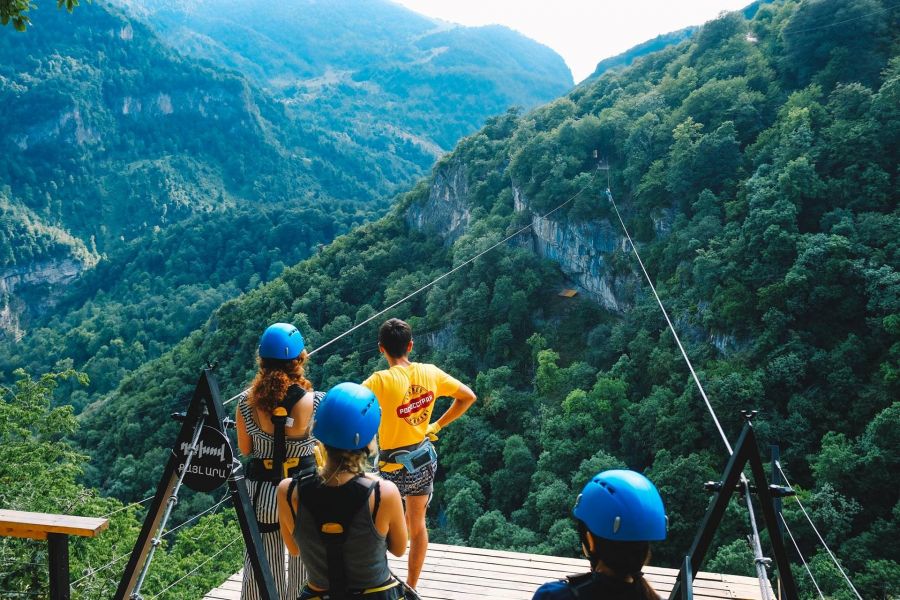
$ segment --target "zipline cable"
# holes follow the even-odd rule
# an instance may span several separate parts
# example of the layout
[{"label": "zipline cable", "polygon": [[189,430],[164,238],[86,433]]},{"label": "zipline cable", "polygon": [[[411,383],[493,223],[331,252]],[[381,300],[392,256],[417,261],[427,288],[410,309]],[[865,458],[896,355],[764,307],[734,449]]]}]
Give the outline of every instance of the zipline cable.
[{"label": "zipline cable", "polygon": [[[340,334],[309,352],[310,357],[327,347],[367,324],[378,317],[395,308],[449,276],[522,233],[532,228],[531,221],[525,226],[519,229],[472,257],[442,274],[409,294]],[[590,181],[566,200],[551,210],[540,216],[541,220],[555,213],[573,201],[591,186],[596,176],[596,171]],[[245,390],[223,402],[225,406],[234,401],[250,390]]]},{"label": "zipline cable", "polygon": [[[845,580],[853,592],[859,600],[864,600],[860,594],[822,536],[804,507],[798,496],[794,495],[793,497],[821,543]],[[776,461],[775,464],[787,484],[792,488],[794,487],[788,479],[781,466],[780,461]]]},{"label": "zipline cable", "polygon": [[[211,507],[189,518],[180,524],[171,529],[164,532],[160,537],[165,537],[173,533],[185,525],[196,520],[219,507],[230,499],[230,494],[225,494],[227,496]],[[131,556],[131,551],[96,569],[90,568],[85,575],[71,583],[72,588],[84,580],[116,564],[125,558]]]},{"label": "zipline cable", "polygon": [[126,558],[132,555],[130,552],[116,558],[104,565],[95,569],[89,567],[87,574],[76,580],[70,584],[70,588],[76,586],[81,582],[114,565]]},{"label": "zipline cable", "polygon": [[[629,244],[661,310],[683,358],[689,369],[692,377],[706,405],[729,455],[733,455],[733,449],[724,432],[713,406],[709,400],[668,314],[647,271],[636,247],[629,233],[609,187],[607,187],[606,194],[614,210]],[[768,575],[766,569],[768,560],[763,556],[753,507],[749,481],[741,472],[741,481],[745,500],[749,514],[751,529],[751,540],[754,552],[754,562],[758,577],[762,596],[766,600],[770,599],[769,590]],[[609,177],[609,167],[605,168]]]},{"label": "zipline cable", "polygon": [[147,600],[153,600],[157,598],[186,579],[219,555],[223,553],[226,549],[242,539],[242,536],[238,536],[230,542],[221,548],[215,553],[199,564],[193,569],[174,582],[170,584],[154,595],[149,597]]},{"label": "zipline cable", "polygon": [[632,250],[663,314],[682,356],[688,367],[691,375],[705,403],[729,455],[733,454],[733,449],[725,434],[713,407],[707,396],[705,391],[685,350],[665,308],[649,275],[613,198],[611,191],[608,187],[605,194],[612,205]]},{"label": "zipline cable", "polygon": [[804,33],[817,30],[833,27],[862,19],[866,17],[890,11],[900,6],[900,3],[898,3],[872,12],[835,22],[802,29],[796,29],[786,28],[782,30],[781,34],[787,33],[792,34]]},{"label": "zipline cable", "polygon": [[[403,298],[376,313],[325,343],[312,350],[309,354],[311,356],[382,315],[431,287],[442,280],[522,233],[530,229],[532,225],[530,221],[526,226],[521,228],[482,251],[412,292]],[[545,219],[571,202],[588,188],[593,183],[594,177],[591,181],[562,203],[540,217]]]},{"label": "zipline cable", "polygon": [[230,492],[226,492],[226,497],[207,509],[189,518],[171,529],[165,531],[160,537],[165,537],[173,533],[182,527],[215,510],[225,503],[230,499]]},{"label": "zipline cable", "polygon": [[820,588],[807,563],[804,556],[800,550],[799,546],[786,522],[782,513],[779,513],[778,515],[794,546],[807,572],[821,599],[825,600],[825,597]]},{"label": "zipline cable", "polygon": [[113,515],[133,507],[142,505],[155,497],[155,494],[139,501],[133,502],[113,511],[102,516],[101,518],[107,519]]}]

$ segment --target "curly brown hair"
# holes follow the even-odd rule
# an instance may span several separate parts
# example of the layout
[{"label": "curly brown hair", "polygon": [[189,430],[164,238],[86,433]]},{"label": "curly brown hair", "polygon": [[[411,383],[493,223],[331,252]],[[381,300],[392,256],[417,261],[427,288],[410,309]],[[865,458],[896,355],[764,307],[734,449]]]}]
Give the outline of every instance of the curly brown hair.
[{"label": "curly brown hair", "polygon": [[295,359],[287,360],[258,358],[258,371],[252,383],[247,402],[253,407],[271,414],[277,403],[281,401],[290,387],[296,384],[308,391],[312,391],[313,387],[310,381],[305,378],[305,365],[309,354],[305,350]]}]

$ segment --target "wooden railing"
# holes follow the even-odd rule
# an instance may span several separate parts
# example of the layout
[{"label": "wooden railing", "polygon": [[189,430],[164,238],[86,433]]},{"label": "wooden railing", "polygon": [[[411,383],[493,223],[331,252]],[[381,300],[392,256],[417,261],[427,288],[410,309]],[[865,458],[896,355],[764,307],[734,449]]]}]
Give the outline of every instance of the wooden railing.
[{"label": "wooden railing", "polygon": [[69,600],[70,592],[68,536],[95,537],[107,528],[109,523],[108,519],[19,511],[0,509],[0,536],[24,538],[36,540],[47,540],[49,548],[48,556],[50,591],[50,600]]}]

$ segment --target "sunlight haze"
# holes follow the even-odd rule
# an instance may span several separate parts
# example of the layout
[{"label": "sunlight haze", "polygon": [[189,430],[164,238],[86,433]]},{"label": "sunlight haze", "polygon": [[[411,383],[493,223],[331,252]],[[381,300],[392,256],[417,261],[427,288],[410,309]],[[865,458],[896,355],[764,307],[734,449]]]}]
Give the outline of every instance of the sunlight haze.
[{"label": "sunlight haze", "polygon": [[577,0],[558,0],[551,2],[540,0],[394,0],[400,4],[427,16],[470,26],[497,24],[505,25],[552,48],[564,58],[577,83],[592,73],[600,60],[620,53],[660,34],[703,23],[718,16],[721,11],[737,10],[751,3],[750,0],[690,0],[686,2],[673,2],[666,0],[632,0],[628,2],[613,2]]}]

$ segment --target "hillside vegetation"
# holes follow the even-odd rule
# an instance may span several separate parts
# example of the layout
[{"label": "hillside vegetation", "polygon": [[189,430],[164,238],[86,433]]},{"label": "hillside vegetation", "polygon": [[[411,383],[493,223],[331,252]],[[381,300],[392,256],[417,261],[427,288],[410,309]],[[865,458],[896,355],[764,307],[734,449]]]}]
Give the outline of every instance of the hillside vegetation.
[{"label": "hillside vegetation", "polygon": [[[437,165],[434,177],[405,194],[389,217],[351,232],[271,283],[219,308],[207,324],[157,361],[144,365],[86,414],[79,442],[104,461],[88,466],[88,482],[126,499],[148,490],[175,429],[163,416],[188,393],[204,360],[218,360],[223,389],[237,392],[249,379],[258,332],[273,320],[295,321],[314,347],[486,247],[531,217],[514,208],[514,195],[539,214],[578,194],[555,218],[563,227],[609,219],[610,209],[600,194],[607,182],[595,174],[592,152],[596,148],[612,167],[612,186],[667,305],[673,312],[728,436],[735,440],[742,408],[759,408],[757,430],[764,444],[775,442],[806,506],[866,598],[899,594],[897,528],[900,504],[889,475],[898,471],[900,329],[897,129],[900,82],[897,14],[875,2],[785,2],[762,7],[750,22],[737,13],[706,24],[692,41],[649,56],[628,69],[611,73],[532,113],[498,116]],[[701,483],[715,478],[727,458],[653,300],[637,282],[622,314],[608,313],[589,300],[560,300],[555,293],[566,282],[553,263],[536,257],[526,236],[493,252],[387,315],[409,319],[417,332],[416,359],[437,362],[475,385],[481,400],[468,415],[441,435],[442,473],[431,515],[434,539],[475,545],[575,555],[578,541],[568,513],[578,486],[600,468],[623,465],[646,471],[659,485],[669,512],[670,536],[655,552],[657,563],[674,565],[688,546],[707,502]],[[323,389],[343,379],[358,380],[381,364],[374,348],[374,323],[314,356],[313,380]],[[460,168],[466,173],[469,226],[449,247],[433,231],[410,227],[409,210],[445,196],[447,174]],[[705,569],[751,573],[745,513],[735,506]],[[853,597],[790,500],[785,514],[828,597]],[[636,264],[619,243],[604,259],[608,272],[634,278]],[[815,594],[805,574],[797,572],[806,597]],[[828,25],[853,18],[853,32]],[[710,340],[727,337],[721,351]]]},{"label": "hillside vegetation", "polygon": [[322,137],[360,157],[373,157],[387,182],[408,185],[432,165],[435,159],[482,125],[485,119],[516,105],[530,109],[570,90],[573,78],[561,57],[549,48],[503,26],[465,27],[428,18],[387,0],[332,0],[326,3],[304,0],[274,3],[257,0],[227,3],[203,0],[188,3],[177,0],[119,0],[131,12],[147,16],[167,42],[180,51],[241,72],[285,103],[292,114]]},{"label": "hillside vegetation", "polygon": [[[607,179],[596,171],[595,150],[611,165],[611,186],[729,437],[736,440],[742,407],[761,410],[755,425],[762,444],[779,443],[785,468],[812,517],[865,599],[900,595],[900,498],[893,480],[900,467],[900,178],[897,143],[900,124],[900,13],[879,0],[783,1],[762,7],[751,21],[736,13],[706,24],[690,41],[648,56],[626,69],[613,71],[530,113],[511,112],[495,118],[436,165],[433,175],[399,198],[390,215],[339,238],[313,257],[285,270],[275,280],[219,307],[205,323],[166,353],[125,376],[118,388],[85,409],[75,440],[93,459],[85,468],[85,484],[124,500],[140,499],[153,488],[177,429],[168,414],[185,403],[203,364],[214,360],[225,396],[244,388],[252,373],[258,335],[270,321],[293,321],[315,347],[503,238],[538,215],[571,200],[552,217],[560,228],[609,222],[611,209],[602,196]],[[429,517],[434,541],[568,555],[579,553],[570,512],[577,490],[592,472],[622,464],[646,472],[659,486],[669,514],[669,538],[654,548],[654,563],[675,567],[688,547],[708,502],[701,483],[716,478],[728,458],[652,297],[639,282],[630,248],[617,242],[601,257],[605,275],[632,282],[619,290],[621,311],[609,312],[588,298],[561,299],[556,292],[570,284],[554,262],[537,257],[534,236],[525,233],[386,315],[408,319],[416,332],[416,360],[436,362],[476,387],[480,400],[465,417],[440,434],[441,471]],[[378,320],[313,356],[312,380],[322,390],[341,380],[358,380],[383,365],[374,346]],[[825,595],[830,598],[854,598],[792,501],[787,500],[784,514]],[[704,570],[751,574],[745,510],[732,506]],[[432,221],[420,230],[412,216],[442,200],[469,214],[453,244],[444,242],[449,220]],[[178,506],[187,516],[213,503],[211,495],[195,495]],[[794,552],[803,598],[818,597]],[[460,172],[466,186],[449,185]]]}]

